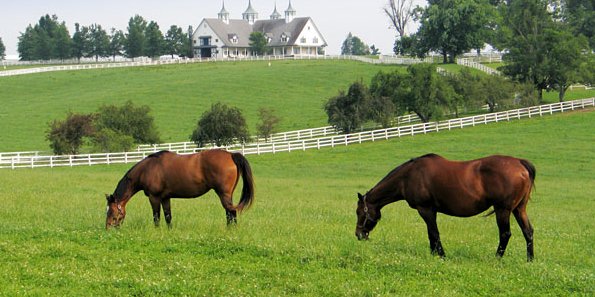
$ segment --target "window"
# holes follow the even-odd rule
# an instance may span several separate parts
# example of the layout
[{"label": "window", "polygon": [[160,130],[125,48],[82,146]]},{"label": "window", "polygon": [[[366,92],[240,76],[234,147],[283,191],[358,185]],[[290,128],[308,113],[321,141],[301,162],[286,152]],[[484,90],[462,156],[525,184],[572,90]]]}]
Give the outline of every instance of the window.
[{"label": "window", "polygon": [[307,42],[307,39],[304,37],[303,36],[300,40],[300,41],[302,44]]},{"label": "window", "polygon": [[313,43],[316,44],[318,44],[319,40],[317,37],[314,37],[313,39]]},{"label": "window", "polygon": [[284,42],[288,42],[288,37],[284,32],[281,36],[281,41]]}]

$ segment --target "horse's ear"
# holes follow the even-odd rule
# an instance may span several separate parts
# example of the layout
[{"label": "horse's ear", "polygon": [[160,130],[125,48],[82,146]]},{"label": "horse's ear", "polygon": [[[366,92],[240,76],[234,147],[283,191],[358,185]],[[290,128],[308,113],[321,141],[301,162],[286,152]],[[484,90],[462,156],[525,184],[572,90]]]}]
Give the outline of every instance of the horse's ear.
[{"label": "horse's ear", "polygon": [[105,195],[106,199],[109,203],[110,202],[112,195],[106,194]]},{"label": "horse's ear", "polygon": [[358,199],[361,201],[362,200],[364,196],[360,193],[358,191]]}]

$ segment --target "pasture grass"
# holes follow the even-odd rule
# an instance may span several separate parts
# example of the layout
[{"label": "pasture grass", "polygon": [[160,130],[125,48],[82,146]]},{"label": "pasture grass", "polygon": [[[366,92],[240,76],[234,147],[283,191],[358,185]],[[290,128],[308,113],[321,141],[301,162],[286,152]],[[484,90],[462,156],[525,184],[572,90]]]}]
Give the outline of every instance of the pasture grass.
[{"label": "pasture grass", "polygon": [[272,107],[281,119],[279,130],[284,131],[304,129],[329,125],[323,107],[327,100],[357,80],[363,80],[366,84],[379,70],[406,69],[402,66],[374,65],[352,61],[305,60],[301,61],[271,61],[245,62],[217,62],[108,69],[51,72],[0,78],[0,127],[4,128],[0,138],[0,151],[49,150],[49,144],[45,139],[48,123],[54,120],[63,120],[68,112],[85,113],[96,112],[101,105],[120,105],[129,100],[138,105],[148,105],[151,109],[163,142],[173,142],[188,141],[201,115],[210,108],[213,103],[220,102],[240,108],[246,118],[251,133],[255,133],[258,120],[258,109],[262,107]]},{"label": "pasture grass", "polygon": [[[385,296],[593,296],[595,285],[593,247],[595,243],[594,229],[595,155],[593,149],[595,112],[591,110],[570,113],[350,146],[248,157],[255,175],[257,203],[238,218],[238,226],[225,227],[225,215],[214,193],[192,200],[172,199],[173,229],[152,227],[150,206],[143,194],[137,194],[128,205],[126,223],[118,230],[105,231],[105,193],[111,192],[131,164],[72,168],[0,170],[0,227],[0,249],[3,259],[0,263],[0,295],[137,296]],[[383,210],[383,218],[367,242],[360,242],[354,237],[356,193],[367,191],[393,168],[411,158],[433,151],[451,159],[471,159],[497,153],[530,159],[537,168],[536,188],[527,211],[535,229],[535,261],[526,263],[525,243],[518,226],[511,220],[513,234],[504,258],[495,258],[498,233],[494,217],[454,218],[439,214],[438,222],[447,257],[443,260],[430,255],[425,225],[419,216],[403,202],[392,203]]]}]

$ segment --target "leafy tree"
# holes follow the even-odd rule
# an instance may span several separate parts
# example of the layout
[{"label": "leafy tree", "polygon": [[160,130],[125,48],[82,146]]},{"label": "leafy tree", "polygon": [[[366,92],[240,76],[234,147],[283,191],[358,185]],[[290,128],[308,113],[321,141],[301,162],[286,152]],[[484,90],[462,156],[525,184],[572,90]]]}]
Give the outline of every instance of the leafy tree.
[{"label": "leafy tree", "polygon": [[280,118],[275,115],[275,110],[272,108],[261,107],[258,111],[260,121],[257,125],[258,136],[265,138],[265,141],[268,141],[272,134],[277,132],[279,121],[280,123]]},{"label": "leafy tree", "polygon": [[552,47],[546,43],[545,32],[555,26],[551,15],[547,9],[547,3],[542,0],[524,0],[522,1],[513,1],[508,5],[503,8],[503,25],[500,29],[499,35],[501,36],[500,47],[507,49],[507,51],[503,56],[504,65],[500,69],[503,73],[515,81],[522,83],[532,83],[536,88],[538,92],[538,101],[542,101],[542,92],[548,88],[547,61],[547,51]]},{"label": "leafy tree", "polygon": [[74,57],[76,57],[79,62],[82,57],[88,56],[91,51],[91,45],[89,28],[85,26],[81,27],[79,23],[75,23],[75,32],[72,37],[73,47],[73,53]]},{"label": "leafy tree", "polygon": [[[544,33],[545,42],[549,48],[546,53],[545,71],[547,74],[547,81],[548,87],[558,91],[559,93],[559,101],[563,102],[566,91],[573,83],[588,83],[589,79],[584,77],[582,74],[587,65],[588,57],[590,51],[587,38],[581,35],[577,37],[573,36],[571,32],[563,29],[559,30],[548,29]],[[591,67],[591,71],[595,70]]]},{"label": "leafy tree", "polygon": [[0,60],[4,60],[5,56],[6,56],[5,51],[6,50],[5,45],[4,46],[1,36],[0,38]]},{"label": "leafy tree", "polygon": [[575,36],[582,35],[588,39],[591,50],[595,50],[595,3],[591,0],[565,0],[563,2],[562,15],[564,23],[568,25]]},{"label": "leafy tree", "polygon": [[361,82],[354,82],[349,88],[348,92],[340,91],[338,95],[328,100],[324,107],[328,117],[328,123],[344,133],[351,133],[360,127],[366,120],[369,114],[367,105],[370,100],[370,94],[368,88]]},{"label": "leafy tree", "polygon": [[65,59],[71,57],[71,39],[67,28],[64,22],[59,23],[57,15],[51,16],[47,15],[41,17],[39,21],[35,26],[29,25],[19,38],[18,49],[21,60],[47,60],[56,58],[61,59]]},{"label": "leafy tree", "polygon": [[176,55],[181,56],[186,56],[186,50],[185,48],[187,45],[186,39],[187,37],[181,28],[175,25],[172,25],[166,34],[165,39],[165,53],[169,54],[172,58]]},{"label": "leafy tree", "polygon": [[146,20],[142,16],[136,15],[130,19],[128,25],[125,44],[124,45],[125,50],[128,57],[133,59],[145,55],[145,48],[146,38],[145,34],[147,26]]},{"label": "leafy tree", "polygon": [[91,140],[92,145],[95,152],[123,152],[128,151],[134,147],[135,140],[132,136],[121,133],[122,132],[115,131],[109,128],[103,128],[94,134]]},{"label": "leafy tree", "polygon": [[370,55],[372,55],[376,56],[381,54],[380,50],[374,45],[370,46]]},{"label": "leafy tree", "polygon": [[371,79],[370,90],[371,96],[374,98],[383,98],[383,100],[390,100],[394,109],[392,117],[404,114],[407,109],[406,105],[404,105],[404,99],[400,98],[409,92],[409,79],[407,75],[396,71],[387,73],[380,71]]},{"label": "leafy tree", "polygon": [[397,97],[402,100],[402,104],[406,106],[409,111],[417,114],[423,122],[428,122],[433,118],[439,117],[443,114],[444,110],[451,107],[451,102],[457,95],[452,87],[446,83],[446,79],[438,74],[436,70],[436,66],[432,64],[421,63],[409,66],[407,70],[409,74],[409,90],[403,89],[405,92]]},{"label": "leafy tree", "polygon": [[153,21],[151,21],[146,28],[145,37],[146,35],[146,43],[145,54],[150,57],[154,58],[158,58],[163,52],[164,47],[165,43],[162,32],[161,32],[159,27],[157,23]]},{"label": "leafy tree", "polygon": [[406,36],[406,27],[410,20],[412,15],[412,6],[413,0],[389,0],[385,8],[383,9],[387,17],[389,18],[391,25],[396,31],[399,38],[402,38]]},{"label": "leafy tree", "polygon": [[184,56],[190,58],[194,58],[194,53],[192,40],[194,31],[192,26],[189,26],[188,29],[187,37],[184,40],[184,49],[182,56]]},{"label": "leafy tree", "polygon": [[214,103],[209,111],[204,112],[198,122],[196,127],[191,136],[191,140],[195,142],[199,146],[203,146],[209,143],[213,143],[218,146],[223,146],[235,143],[236,141],[245,142],[249,139],[249,135],[245,119],[240,110],[235,107],[229,107],[222,103]]},{"label": "leafy tree", "polygon": [[145,105],[141,106],[137,106],[128,100],[125,104],[119,107],[114,105],[107,105],[100,107],[97,115],[96,124],[97,130],[105,132],[105,129],[109,129],[117,133],[119,137],[125,135],[132,137],[135,143],[146,144],[152,144],[161,142],[158,131],[154,123],[154,119],[150,114],[151,108]]},{"label": "leafy tree", "polygon": [[397,106],[393,103],[389,97],[377,96],[371,96],[367,105],[368,114],[367,118],[379,124],[384,128],[391,127],[395,119],[395,115],[397,112]]},{"label": "leafy tree", "polygon": [[347,37],[343,43],[341,50],[341,54],[344,55],[368,55],[370,54],[370,50],[368,46],[359,38],[357,36],[353,36],[351,32],[350,32]]},{"label": "leafy tree", "polygon": [[123,53],[125,41],[125,37],[124,33],[120,30],[116,30],[115,28],[111,28],[111,33],[108,38],[109,38],[109,45],[108,52],[110,56],[112,56],[113,60],[115,61],[116,56],[122,55]]},{"label": "leafy tree", "polygon": [[443,56],[443,63],[454,63],[456,56],[460,55],[472,49],[482,47],[484,43],[489,40],[496,21],[496,11],[494,7],[489,4],[488,0],[433,0],[428,2],[429,6],[425,8],[418,8],[417,11],[420,16],[420,27],[417,34],[418,41],[414,44],[420,48],[416,51],[439,51]]},{"label": "leafy tree", "polygon": [[77,154],[83,144],[84,138],[93,135],[94,131],[93,124],[93,116],[81,114],[69,113],[64,121],[55,120],[49,123],[49,128],[46,132],[46,139],[50,142],[50,146],[55,154],[59,155],[66,154]]},{"label": "leafy tree", "polygon": [[106,31],[102,27],[102,25],[94,24],[89,27],[89,34],[90,50],[88,54],[89,57],[95,57],[95,60],[98,61],[99,57],[108,57],[110,54],[109,48],[110,46],[110,40],[108,35]]},{"label": "leafy tree", "polygon": [[266,36],[261,32],[256,31],[258,32],[252,32],[249,37],[249,43],[251,50],[254,54],[258,56],[262,56],[268,53],[269,51],[268,42]]}]

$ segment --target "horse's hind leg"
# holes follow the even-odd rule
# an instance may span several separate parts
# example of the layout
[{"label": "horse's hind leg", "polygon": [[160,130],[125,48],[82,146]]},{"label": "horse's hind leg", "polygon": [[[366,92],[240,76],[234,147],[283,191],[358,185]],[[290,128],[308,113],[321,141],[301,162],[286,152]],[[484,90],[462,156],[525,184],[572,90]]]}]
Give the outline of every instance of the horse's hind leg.
[{"label": "horse's hind leg", "polygon": [[437,254],[441,257],[445,257],[445,253],[441,244],[439,233],[436,221],[436,217],[437,213],[436,211],[430,208],[417,208],[418,212],[425,222],[427,226],[428,236],[430,244],[430,247],[432,254]]},{"label": "horse's hind leg", "polygon": [[533,241],[533,230],[526,212],[525,203],[516,208],[513,212],[514,216],[522,231],[526,241],[527,247],[527,261],[532,261],[534,256]]},{"label": "horse's hind leg", "polygon": [[495,208],[496,219],[499,230],[499,245],[497,249],[497,253],[496,253],[498,257],[502,257],[504,254],[508,243],[511,236],[510,227],[510,211],[506,209]]},{"label": "horse's hind leg", "polygon": [[155,226],[156,227],[158,227],[160,222],[160,199],[157,197],[151,195],[149,198],[153,212],[153,218]]},{"label": "horse's hind leg", "polygon": [[220,198],[221,203],[224,208],[226,212],[227,225],[236,224],[237,222],[237,213],[236,209],[233,204],[232,199],[232,195],[229,193],[224,193],[217,191],[217,193]]},{"label": "horse's hind leg", "polygon": [[170,198],[164,198],[161,203],[163,210],[165,219],[168,226],[171,230],[171,223],[172,219],[171,210]]}]

